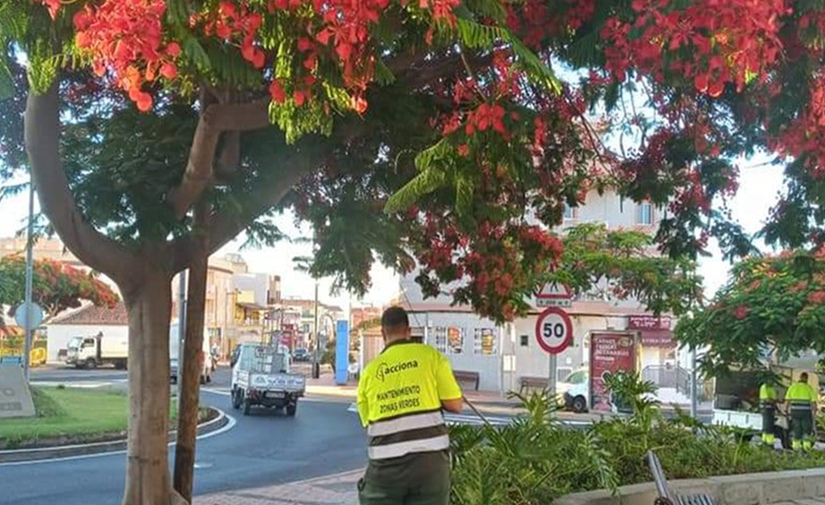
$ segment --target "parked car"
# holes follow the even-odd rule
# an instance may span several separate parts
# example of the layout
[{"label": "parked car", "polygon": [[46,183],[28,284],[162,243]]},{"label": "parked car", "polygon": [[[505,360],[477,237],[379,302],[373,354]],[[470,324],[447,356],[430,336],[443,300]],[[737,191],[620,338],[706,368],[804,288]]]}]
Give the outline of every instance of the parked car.
[{"label": "parked car", "polygon": [[293,353],[293,360],[296,362],[306,362],[310,361],[310,354],[308,350],[304,348],[298,348]]},{"label": "parked car", "polygon": [[578,413],[582,413],[588,411],[590,394],[589,387],[589,373],[587,368],[582,368],[572,372],[562,381],[557,384],[557,392],[563,397],[565,408]]}]

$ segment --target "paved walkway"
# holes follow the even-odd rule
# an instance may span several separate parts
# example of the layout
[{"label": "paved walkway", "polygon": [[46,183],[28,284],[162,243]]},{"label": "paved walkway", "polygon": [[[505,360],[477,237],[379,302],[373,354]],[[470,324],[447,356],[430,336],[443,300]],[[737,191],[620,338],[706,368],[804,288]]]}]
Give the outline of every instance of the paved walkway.
[{"label": "paved walkway", "polygon": [[358,471],[328,476],[305,481],[280,485],[234,491],[196,497],[193,505],[346,505],[357,505],[357,483],[363,474],[363,469]]}]

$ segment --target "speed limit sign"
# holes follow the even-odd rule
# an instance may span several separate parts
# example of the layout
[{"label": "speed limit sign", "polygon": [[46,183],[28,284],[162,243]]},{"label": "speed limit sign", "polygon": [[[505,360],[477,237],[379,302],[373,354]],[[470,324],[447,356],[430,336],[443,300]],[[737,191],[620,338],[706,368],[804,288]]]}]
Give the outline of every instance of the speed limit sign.
[{"label": "speed limit sign", "polygon": [[549,307],[542,312],[538,317],[536,325],[536,338],[541,348],[549,354],[556,354],[560,353],[568,347],[572,341],[573,335],[572,321],[565,311],[557,307]]}]

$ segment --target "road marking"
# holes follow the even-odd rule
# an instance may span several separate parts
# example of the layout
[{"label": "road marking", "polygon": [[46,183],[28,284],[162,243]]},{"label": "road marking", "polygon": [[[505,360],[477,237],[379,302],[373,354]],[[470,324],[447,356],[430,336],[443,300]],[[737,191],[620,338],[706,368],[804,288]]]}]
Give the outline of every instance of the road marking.
[{"label": "road marking", "polygon": [[[127,453],[126,449],[118,451],[109,452],[47,459],[31,461],[27,461],[0,463],[0,467],[9,466],[20,466],[38,464],[58,463],[62,462],[89,459],[99,457],[122,455]],[[223,412],[222,410],[216,408],[221,414],[227,418],[228,422],[224,427],[209,433],[197,437],[197,440],[203,440],[217,436],[227,432],[235,427],[237,423],[236,419],[232,416]],[[175,445],[175,441],[167,444],[170,448]]]}]

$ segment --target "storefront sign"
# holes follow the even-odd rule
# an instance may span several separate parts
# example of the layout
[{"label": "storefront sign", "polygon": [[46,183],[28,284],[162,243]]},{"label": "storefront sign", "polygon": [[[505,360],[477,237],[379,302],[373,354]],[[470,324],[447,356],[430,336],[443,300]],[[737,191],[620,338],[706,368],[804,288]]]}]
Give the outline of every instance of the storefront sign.
[{"label": "storefront sign", "polygon": [[673,338],[672,332],[669,330],[656,330],[652,331],[640,331],[642,347],[662,347],[667,348],[674,347],[678,344]]},{"label": "storefront sign", "polygon": [[604,379],[607,374],[623,371],[632,372],[636,367],[636,349],[634,336],[629,334],[613,333],[593,333],[591,336],[590,355],[591,401],[593,411],[611,411],[608,391]]},{"label": "storefront sign", "polygon": [[634,315],[628,317],[627,329],[632,330],[671,330],[671,318],[668,316],[661,316],[659,317],[651,315]]}]

